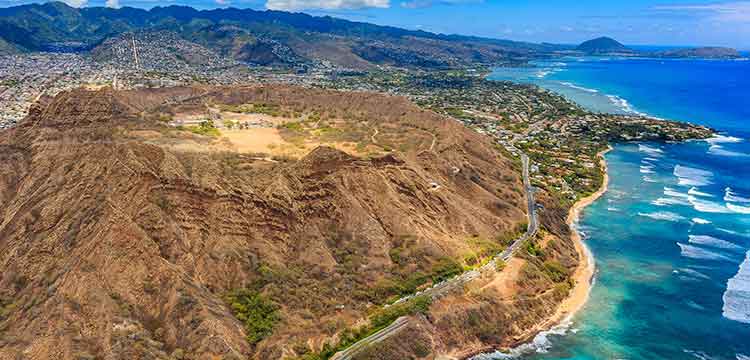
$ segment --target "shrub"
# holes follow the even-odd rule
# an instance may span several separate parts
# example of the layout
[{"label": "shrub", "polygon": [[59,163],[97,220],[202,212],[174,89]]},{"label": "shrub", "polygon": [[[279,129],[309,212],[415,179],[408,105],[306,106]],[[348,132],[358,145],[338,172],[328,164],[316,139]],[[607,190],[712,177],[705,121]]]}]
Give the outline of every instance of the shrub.
[{"label": "shrub", "polygon": [[496,271],[500,272],[504,270],[506,266],[506,263],[501,259],[497,259],[495,265]]},{"label": "shrub", "polygon": [[217,137],[215,136],[220,136],[220,131],[215,127],[211,121],[203,121],[197,126],[189,126],[184,128],[191,132],[199,135]]},{"label": "shrub", "polygon": [[558,262],[554,260],[548,260],[543,263],[545,273],[550,277],[553,281],[558,283],[563,282],[568,279],[568,270],[564,267]]},{"label": "shrub", "polygon": [[302,132],[304,129],[301,123],[299,122],[289,122],[279,126],[282,128],[287,129],[291,131],[298,132]]},{"label": "shrub", "polygon": [[370,326],[373,328],[374,332],[387,326],[397,319],[402,316],[410,315],[427,312],[431,303],[431,299],[427,296],[418,296],[407,301],[381,309],[373,314],[370,319]]},{"label": "shrub", "polygon": [[535,257],[541,257],[544,255],[542,250],[537,243],[531,240],[530,240],[526,242],[525,249],[528,254]]},{"label": "shrub", "polygon": [[271,335],[275,326],[280,320],[280,316],[278,310],[278,306],[266,298],[256,290],[248,289],[240,289],[234,291],[227,295],[227,300],[235,317],[243,323],[247,334],[247,340],[251,345],[255,345],[268,336]]}]

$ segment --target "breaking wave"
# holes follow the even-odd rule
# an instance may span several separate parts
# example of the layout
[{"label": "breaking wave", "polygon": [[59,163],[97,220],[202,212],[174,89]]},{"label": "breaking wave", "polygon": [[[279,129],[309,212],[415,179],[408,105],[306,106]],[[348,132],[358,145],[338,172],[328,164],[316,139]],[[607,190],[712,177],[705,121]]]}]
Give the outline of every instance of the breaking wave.
[{"label": "breaking wave", "polygon": [[569,82],[562,82],[560,83],[568,87],[579,90],[591,93],[597,93],[600,91],[593,89],[587,88],[580,86],[574,84]]},{"label": "breaking wave", "polygon": [[541,353],[547,353],[551,347],[550,335],[554,335],[559,336],[564,335],[569,331],[573,321],[569,318],[547,331],[543,331],[536,335],[531,342],[523,344],[512,349],[507,352],[501,352],[497,351],[490,353],[485,353],[476,355],[470,358],[472,360],[486,360],[511,359],[519,357],[526,354]]},{"label": "breaking wave", "polygon": [[[750,323],[750,251],[746,254],[746,258],[740,266],[736,275],[727,281],[727,288],[723,295],[723,306],[722,311],[725,318],[745,323]],[[740,359],[739,354],[736,358]]]},{"label": "breaking wave", "polygon": [[638,150],[641,152],[648,154],[652,159],[655,157],[660,157],[662,153],[663,155],[663,150],[662,150],[658,148],[642,144],[638,144]]},{"label": "breaking wave", "polygon": [[707,275],[696,270],[688,268],[682,268],[678,270],[677,271],[678,274],[683,274],[691,276],[695,278],[704,279],[709,279],[711,278]]},{"label": "breaking wave", "polygon": [[692,204],[687,201],[682,199],[671,197],[663,197],[655,200],[651,202],[652,205],[659,206],[678,205],[682,205],[689,206]]},{"label": "breaking wave", "polygon": [[734,204],[728,203],[727,202],[726,207],[733,212],[743,214],[750,214],[750,207],[736,205]]},{"label": "breaking wave", "polygon": [[689,243],[695,244],[730,250],[742,250],[742,247],[731,242],[706,235],[689,235]]},{"label": "breaking wave", "polygon": [[675,222],[680,221],[686,219],[684,217],[675,213],[666,211],[658,211],[660,212],[646,213],[638,213],[639,216],[646,217],[656,220],[662,220],[666,221]]},{"label": "breaking wave", "polygon": [[704,213],[730,213],[734,211],[728,207],[729,203],[727,206],[714,202],[706,200],[690,195],[688,198],[688,200],[695,210]]},{"label": "breaking wave", "polygon": [[703,225],[707,224],[711,224],[711,221],[705,219],[699,218],[695,217],[697,218],[692,218],[691,221],[696,224],[699,224]]},{"label": "breaking wave", "polygon": [[680,192],[673,188],[669,187],[664,187],[664,189],[663,194],[666,196],[689,199],[689,194]]},{"label": "breaking wave", "polygon": [[743,139],[741,138],[731,136],[721,135],[715,135],[714,137],[704,140],[710,144],[731,143],[738,143],[743,141]]},{"label": "breaking wave", "polygon": [[717,135],[713,137],[706,140],[710,145],[708,152],[710,154],[724,156],[742,157],[750,155],[743,153],[727,150],[720,144],[729,143],[738,143],[743,141],[743,139],[737,137],[721,135]]},{"label": "breaking wave", "polygon": [[708,197],[715,197],[711,194],[699,191],[696,187],[691,187],[691,188],[688,192],[689,195],[699,196]]},{"label": "breaking wave", "polygon": [[708,260],[725,261],[732,261],[728,256],[715,252],[696,246],[684,244],[678,242],[677,244],[680,248],[681,252],[681,256],[694,259]]},{"label": "breaking wave", "polygon": [[676,165],[674,169],[673,173],[678,179],[679,185],[690,186],[692,187],[697,186],[703,186],[711,184],[711,180],[713,176],[713,173],[709,171],[685,166],[681,165]]},{"label": "breaking wave", "polygon": [[633,114],[638,115],[645,116],[647,115],[634,109],[630,103],[626,100],[618,96],[614,95],[606,95],[610,102],[618,108],[625,113]]},{"label": "breaking wave", "polygon": [[709,148],[708,153],[714,155],[720,156],[735,157],[745,157],[750,156],[749,154],[733,151],[725,149],[723,146],[719,145],[711,145]]},{"label": "breaking wave", "polygon": [[728,202],[746,202],[750,203],[750,198],[742,197],[737,195],[730,187],[726,187],[725,190],[725,194],[723,199]]}]

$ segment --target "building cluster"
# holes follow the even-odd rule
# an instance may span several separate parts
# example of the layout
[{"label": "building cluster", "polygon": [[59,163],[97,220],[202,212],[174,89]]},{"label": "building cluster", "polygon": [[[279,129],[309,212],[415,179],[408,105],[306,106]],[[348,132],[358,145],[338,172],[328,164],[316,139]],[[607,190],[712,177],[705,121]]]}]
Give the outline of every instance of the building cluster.
[{"label": "building cluster", "polygon": [[283,71],[273,68],[247,66],[222,57],[194,43],[181,40],[175,34],[167,32],[151,32],[140,34],[127,34],[108,40],[88,54],[41,53],[6,56],[0,59],[0,128],[11,126],[25,116],[31,103],[43,95],[53,95],[64,90],[83,86],[93,88],[109,86],[117,89],[172,86],[197,83],[209,84],[282,83],[361,91],[373,91],[408,97],[420,106],[451,117],[476,130],[492,137],[511,154],[517,156],[523,151],[532,158],[532,178],[535,185],[566,200],[573,200],[596,190],[603,174],[597,163],[597,154],[612,141],[646,141],[653,140],[676,141],[710,136],[711,130],[702,127],[644,117],[591,113],[556,94],[535,86],[485,80],[486,69],[423,72],[416,70],[400,70],[384,67],[366,72],[315,66]]},{"label": "building cluster", "polygon": [[111,78],[114,74],[103,69],[97,64],[77,54],[61,53],[35,53],[31,54],[9,55],[0,57],[0,128],[6,128],[12,126],[26,115],[31,104],[41,96],[47,94],[55,94],[61,91],[100,81],[105,78]]}]

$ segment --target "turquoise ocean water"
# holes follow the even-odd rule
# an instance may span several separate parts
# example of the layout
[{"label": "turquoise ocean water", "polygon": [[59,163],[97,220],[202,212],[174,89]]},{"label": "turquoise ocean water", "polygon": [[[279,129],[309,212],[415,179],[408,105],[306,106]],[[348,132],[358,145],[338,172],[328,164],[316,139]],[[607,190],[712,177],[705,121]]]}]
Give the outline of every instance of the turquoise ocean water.
[{"label": "turquoise ocean water", "polygon": [[[512,356],[527,359],[750,359],[750,61],[567,58],[537,63],[535,68],[496,69],[490,79],[533,83],[560,93],[591,109],[604,112],[637,113],[704,124],[717,129],[721,135],[711,140],[676,144],[620,144],[606,156],[609,165],[610,185],[605,195],[585,210],[578,227],[596,260],[597,272],[589,303],[572,320],[555,329],[539,335],[534,342],[515,350]],[[505,358],[509,355],[495,354],[488,358]]]}]

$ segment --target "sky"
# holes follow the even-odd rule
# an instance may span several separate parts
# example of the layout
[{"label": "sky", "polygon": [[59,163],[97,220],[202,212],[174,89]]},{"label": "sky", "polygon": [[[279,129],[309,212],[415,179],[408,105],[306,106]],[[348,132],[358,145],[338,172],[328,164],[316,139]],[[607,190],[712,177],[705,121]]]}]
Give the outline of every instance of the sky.
[{"label": "sky", "polygon": [[[192,6],[201,9],[228,7],[281,10],[300,12],[323,16],[327,15],[352,20],[448,34],[459,34],[525,41],[574,44],[599,36],[610,36],[628,45],[727,46],[750,51],[750,1],[650,0],[611,1],[603,0],[544,0],[516,1],[494,0],[63,0],[72,6],[129,6],[145,8],[175,4]],[[32,2],[27,0],[0,0],[0,6],[9,6]]]}]

